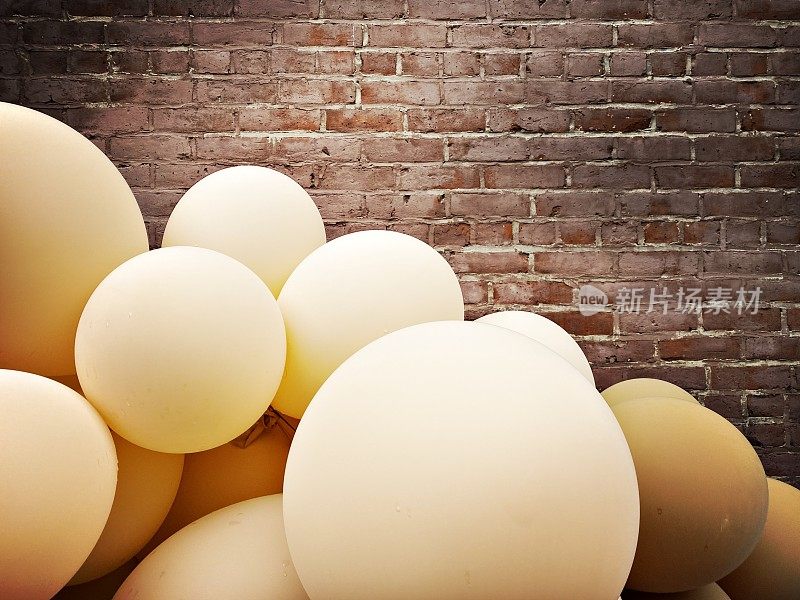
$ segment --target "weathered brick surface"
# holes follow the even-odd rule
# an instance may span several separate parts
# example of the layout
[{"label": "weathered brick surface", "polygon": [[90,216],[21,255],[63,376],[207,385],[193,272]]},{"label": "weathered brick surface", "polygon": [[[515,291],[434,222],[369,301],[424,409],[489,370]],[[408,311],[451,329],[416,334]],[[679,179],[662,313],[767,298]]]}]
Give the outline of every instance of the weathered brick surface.
[{"label": "weathered brick surface", "polygon": [[[800,484],[800,251],[800,107],[800,10],[793,0],[546,0],[268,0],[127,0],[120,2],[38,0],[5,2],[0,5],[0,99],[29,105],[61,119],[86,134],[116,162],[141,204],[155,246],[172,207],[192,182],[222,167],[242,163],[269,165],[292,176],[309,189],[324,216],[330,238],[361,229],[384,228],[417,236],[440,250],[460,276],[470,317],[505,308],[536,309],[576,334],[594,365],[600,387],[634,376],[658,376],[686,387],[708,406],[738,424],[760,451],[769,472]],[[679,312],[675,302],[634,313],[610,309],[586,317],[577,310],[578,287],[590,283],[616,299],[627,289],[698,289],[707,297],[719,288],[762,289],[759,313]]]}]

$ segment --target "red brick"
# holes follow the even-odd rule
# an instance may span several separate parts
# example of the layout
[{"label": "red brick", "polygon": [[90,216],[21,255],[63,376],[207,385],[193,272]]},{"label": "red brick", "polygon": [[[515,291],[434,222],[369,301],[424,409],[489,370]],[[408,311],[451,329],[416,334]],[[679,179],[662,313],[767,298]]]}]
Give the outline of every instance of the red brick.
[{"label": "red brick", "polygon": [[[50,51],[29,51],[27,54],[29,68],[34,75],[63,74],[67,72],[67,63],[68,55],[61,51],[54,50]],[[24,62],[18,57],[16,53],[10,52],[15,61]],[[18,68],[17,72],[21,72]]]},{"label": "red brick", "polygon": [[771,19],[783,19],[796,20],[800,19],[800,7],[792,0],[734,0],[738,17],[751,18],[762,20]]},{"label": "red brick", "polygon": [[800,82],[796,81],[778,81],[777,86],[777,103],[784,104],[800,104]]},{"label": "red brick", "polygon": [[[182,191],[170,191],[143,189],[134,189],[133,191],[143,213],[155,217],[166,217],[170,215],[174,207],[182,195]],[[159,233],[163,236],[163,231]]]},{"label": "red brick", "polygon": [[630,132],[649,128],[652,113],[644,109],[609,109],[584,109],[575,112],[575,129],[587,131],[611,131]]},{"label": "red brick", "polygon": [[655,180],[657,187],[669,189],[684,188],[707,188],[734,187],[734,175],[732,166],[692,165],[682,165],[680,166],[655,166],[654,171]]},{"label": "red brick", "polygon": [[679,338],[659,340],[658,345],[660,357],[665,360],[714,360],[739,358],[740,351],[738,338],[722,337],[688,336]]},{"label": "red brick", "polygon": [[487,301],[488,297],[488,285],[486,281],[466,280],[462,280],[460,283],[464,300],[466,304],[479,304]]},{"label": "red brick", "polygon": [[771,222],[767,224],[767,242],[770,244],[787,244],[791,245],[800,244],[800,224],[787,224]]},{"label": "red brick", "polygon": [[366,199],[366,214],[372,218],[387,219],[420,218],[442,218],[445,214],[444,197],[442,193],[415,192],[406,194],[390,194],[368,195]]},{"label": "red brick", "polygon": [[456,273],[517,273],[528,272],[528,258],[527,254],[511,251],[496,251],[494,252],[457,252],[448,257],[451,266]]},{"label": "red brick", "polygon": [[410,130],[422,132],[454,132],[483,131],[485,118],[483,110],[469,107],[457,109],[409,109],[408,114],[408,125]]},{"label": "red brick", "polygon": [[800,131],[800,108],[793,107],[791,108],[756,108],[748,110],[742,117],[742,130],[748,130],[775,131]]},{"label": "red brick", "polygon": [[547,108],[520,108],[516,109],[504,108],[498,108],[489,110],[488,117],[488,128],[493,132],[522,131],[541,133],[546,132],[566,132],[569,128],[570,117],[568,110],[555,110]]},{"label": "red brick", "polygon": [[167,188],[187,188],[200,179],[222,168],[214,165],[183,162],[181,163],[159,163],[155,165],[154,174],[154,179],[157,186]]},{"label": "red brick", "polygon": [[60,16],[61,10],[61,3],[57,0],[10,0],[0,8],[0,17],[19,15],[20,16]]},{"label": "red brick", "polygon": [[766,53],[740,52],[730,53],[730,65],[731,75],[736,76],[743,76],[766,75],[769,69],[770,55]]},{"label": "red brick", "polygon": [[363,155],[370,162],[436,162],[443,160],[444,148],[442,139],[404,137],[400,138],[376,137],[378,138],[366,138],[362,141]]},{"label": "red brick", "polygon": [[703,194],[703,216],[775,217],[789,215],[800,216],[800,207],[796,207],[794,202],[787,202],[784,196],[779,192],[757,192],[741,190],[726,192],[710,192]]},{"label": "red brick", "polygon": [[719,245],[721,240],[721,227],[720,222],[716,221],[697,221],[699,222],[685,223],[683,227],[684,241],[685,244],[704,244]]},{"label": "red brick", "polygon": [[511,222],[502,222],[498,223],[475,223],[473,227],[473,242],[475,245],[500,246],[510,246],[513,242],[513,226]]},{"label": "red brick", "polygon": [[731,219],[727,222],[725,239],[727,249],[742,248],[750,248],[757,247],[761,245],[760,223],[755,221],[740,221]]},{"label": "red brick", "polygon": [[216,136],[199,138],[196,141],[197,158],[227,162],[239,162],[257,164],[261,163],[270,157],[272,153],[271,141],[265,137],[247,137]]},{"label": "red brick", "polygon": [[629,81],[619,80],[611,83],[611,102],[662,103],[686,103],[691,101],[692,89],[688,82],[673,80],[668,81],[662,80],[653,80]]},{"label": "red brick", "polygon": [[567,55],[565,70],[566,77],[595,77],[604,74],[604,55],[600,53],[575,53]]},{"label": "red brick", "polygon": [[[742,310],[741,315],[736,308],[731,307],[729,312],[720,311],[717,315],[712,311],[706,311],[703,316],[704,328],[708,330],[736,330],[758,332],[779,332],[781,328],[781,312],[779,308],[765,308],[761,305],[755,314],[750,309]],[[737,292],[733,290],[733,298],[735,301]]]},{"label": "red brick", "polygon": [[645,75],[647,67],[647,55],[643,52],[631,51],[629,52],[616,52],[611,55],[610,68],[610,74],[613,76],[640,76]]},{"label": "red brick", "polygon": [[465,104],[474,105],[487,104],[491,105],[512,103],[519,103],[523,100],[525,89],[523,82],[513,81],[444,81],[443,85],[444,93],[444,103],[451,104]]},{"label": "red brick", "polygon": [[176,160],[189,158],[190,150],[188,138],[184,137],[150,134],[146,136],[115,137],[110,140],[110,156],[115,159],[160,160]]},{"label": "red brick", "polygon": [[631,276],[695,275],[698,271],[699,259],[698,253],[694,252],[658,251],[642,251],[638,252],[624,252],[619,254],[619,270],[621,276]]},{"label": "red brick", "polygon": [[688,3],[681,0],[654,0],[653,7],[653,15],[656,19],[694,20],[717,19],[728,18],[732,16],[732,6],[730,0],[696,0]]},{"label": "red brick", "polygon": [[611,333],[613,326],[613,318],[611,312],[603,312],[595,314],[591,316],[585,316],[576,311],[569,311],[547,312],[543,310],[536,312],[550,319],[566,330],[572,335],[607,335]]},{"label": "red brick", "polygon": [[681,76],[685,74],[687,65],[687,53],[670,51],[668,52],[654,52],[649,55],[650,68],[652,76]]},{"label": "red brick", "polygon": [[452,37],[452,43],[453,47],[477,48],[491,48],[495,47],[518,48],[528,47],[530,31],[528,26],[516,25],[472,24],[453,26],[451,31]]},{"label": "red brick", "polygon": [[678,223],[666,221],[650,222],[645,224],[643,229],[644,237],[645,244],[667,244],[679,242],[680,236],[680,228]]},{"label": "red brick", "polygon": [[701,45],[713,47],[771,47],[778,44],[778,31],[771,26],[739,23],[703,23],[698,28],[698,40]]},{"label": "red brick", "polygon": [[118,107],[84,107],[69,109],[66,114],[66,123],[72,127],[83,132],[106,133],[134,133],[149,130],[149,112],[146,107],[138,106],[120,106]]},{"label": "red brick", "polygon": [[343,23],[314,23],[290,22],[283,24],[283,43],[288,45],[301,46],[357,46],[355,25]]},{"label": "red brick", "polygon": [[355,68],[355,52],[351,49],[333,49],[331,50],[321,50],[317,52],[317,65],[316,72],[323,74],[334,74],[353,75]]},{"label": "red brick", "polygon": [[795,188],[800,180],[800,163],[779,163],[777,164],[751,165],[744,165],[740,166],[741,184],[745,187]]},{"label": "red brick", "polygon": [[396,173],[393,167],[360,167],[356,165],[339,165],[333,169],[327,169],[320,177],[317,185],[319,189],[332,190],[351,190],[358,191],[391,190],[396,188]]},{"label": "red brick", "polygon": [[397,54],[393,52],[360,52],[361,64],[361,72],[368,74],[395,75],[397,67]]},{"label": "red brick", "polygon": [[693,55],[692,70],[692,75],[699,76],[727,75],[727,65],[726,54],[722,52],[701,52]]},{"label": "red brick", "polygon": [[688,391],[706,389],[705,370],[701,367],[632,366],[621,367],[599,367],[595,369],[595,379],[599,388],[604,388],[623,380],[634,378],[658,378],[672,383]]},{"label": "red brick", "polygon": [[604,246],[629,246],[636,245],[638,241],[638,237],[637,226],[635,222],[620,221],[604,222],[600,227],[601,243]]},{"label": "red brick", "polygon": [[648,17],[648,9],[646,0],[573,0],[570,4],[570,12],[572,17],[577,18],[604,19],[644,19]]},{"label": "red brick", "polygon": [[560,217],[611,216],[614,211],[614,199],[611,194],[585,191],[571,191],[557,192],[553,191],[537,195],[535,199],[536,215],[546,217]]},{"label": "red brick", "polygon": [[760,81],[703,80],[699,80],[694,83],[696,102],[711,104],[729,104],[733,103],[752,104],[761,104],[773,102],[775,97],[775,87],[772,82]]},{"label": "red brick", "polygon": [[712,365],[710,370],[711,384],[714,389],[754,390],[761,389],[773,389],[788,388],[792,386],[792,374],[789,366],[768,366],[764,365],[754,366],[721,366]]},{"label": "red brick", "polygon": [[487,217],[498,216],[502,217],[513,216],[519,216],[526,217],[530,215],[530,199],[528,194],[513,192],[485,193],[459,193],[453,192],[451,196],[451,213],[456,216],[468,216]]},{"label": "red brick", "polygon": [[768,252],[756,251],[752,252],[742,251],[710,251],[704,253],[703,267],[705,272],[710,274],[731,275],[740,275],[745,274],[760,275],[781,273],[782,269],[781,255],[776,252]]},{"label": "red brick", "polygon": [[314,200],[322,215],[323,219],[356,219],[364,216],[365,212],[363,196],[355,194],[340,194],[314,193]]},{"label": "red brick", "polygon": [[609,47],[612,43],[612,26],[608,24],[575,23],[568,25],[563,24],[551,25],[538,25],[534,27],[533,36],[533,46],[538,47],[575,48],[590,48]]},{"label": "red brick", "polygon": [[[367,0],[325,0],[325,17],[329,19],[393,19],[402,17],[404,13],[404,4],[402,0],[382,0],[378,2]],[[319,5],[314,0],[313,5]]]},{"label": "red brick", "polygon": [[345,132],[362,131],[398,131],[402,129],[402,114],[399,110],[387,108],[353,109],[330,109],[326,111],[326,128],[330,131],[341,131]]},{"label": "red brick", "polygon": [[526,305],[549,304],[569,304],[572,299],[572,288],[563,282],[527,280],[513,281],[500,281],[493,284],[494,300],[496,304],[522,304]]},{"label": "red brick", "polygon": [[[88,51],[74,50],[69,52],[68,57],[68,69],[70,73],[105,73],[108,69],[108,54],[103,51]],[[157,67],[162,66],[163,63],[157,61],[154,64],[154,71]],[[188,61],[182,71],[188,71]]]},{"label": "red brick", "polygon": [[[403,52],[401,56],[402,73],[405,75],[426,76],[438,76],[439,72],[439,66],[438,53],[434,52]],[[446,53],[445,57],[449,56]]]},{"label": "red brick", "polygon": [[354,84],[349,81],[336,81],[317,79],[286,79],[280,81],[278,98],[281,102],[305,104],[321,104],[350,103],[355,100],[355,91]]},{"label": "red brick", "polygon": [[190,37],[189,24],[178,22],[136,21],[111,21],[107,27],[108,42],[112,44],[123,45],[146,46],[150,45],[161,46],[181,45],[188,44]]},{"label": "red brick", "polygon": [[482,18],[486,16],[486,6],[484,0],[462,0],[457,3],[454,3],[448,0],[408,0],[408,5],[409,17],[426,19],[459,20]]},{"label": "red brick", "polygon": [[[457,52],[453,53],[445,53],[443,56],[443,74],[451,76],[472,76],[480,74],[480,58],[478,54],[469,52]],[[404,73],[406,72],[405,61],[404,63]]]},{"label": "red brick", "polygon": [[256,0],[236,0],[236,9],[237,15],[252,17],[283,18],[286,17],[305,17],[316,18],[319,14],[319,3],[313,0],[271,0],[268,2],[263,2]]},{"label": "red brick", "polygon": [[[224,17],[233,15],[234,0],[153,0],[153,15],[178,16]],[[146,2],[142,0],[126,0],[130,3],[144,3],[145,5],[143,16],[147,14]],[[117,5],[119,2],[108,3],[102,2],[99,4]],[[239,14],[245,14],[240,11]]]},{"label": "red brick", "polygon": [[547,0],[545,3],[538,0],[489,0],[489,10],[490,14],[493,18],[510,19],[553,19],[564,18],[567,14],[567,0]]},{"label": "red brick", "polygon": [[246,104],[268,102],[273,102],[277,99],[278,87],[277,82],[257,81],[243,81],[236,79],[205,79],[197,82],[196,92],[198,101],[202,103],[241,104]]},{"label": "red brick", "polygon": [[782,52],[771,54],[769,57],[772,72],[777,75],[797,75],[800,71],[800,53],[796,52]]},{"label": "red brick", "polygon": [[469,223],[459,222],[437,224],[433,226],[433,231],[434,245],[439,247],[462,248],[470,244],[471,230]]},{"label": "red brick", "polygon": [[233,115],[230,110],[214,108],[163,108],[153,110],[153,125],[155,130],[174,132],[192,132],[203,133],[233,131],[234,127]]},{"label": "red brick", "polygon": [[317,131],[320,126],[321,110],[317,109],[275,108],[255,108],[243,107],[239,113],[239,125],[242,130],[251,131]]},{"label": "red brick", "polygon": [[333,137],[304,137],[286,137],[278,139],[275,144],[275,155],[282,162],[289,164],[299,161],[357,161],[361,150],[360,141],[352,138],[339,136]]},{"label": "red brick", "polygon": [[398,24],[384,25],[370,25],[368,29],[369,46],[380,47],[446,47],[447,29],[444,24]]},{"label": "red brick", "polygon": [[194,45],[203,47],[252,46],[268,46],[272,44],[275,33],[275,26],[268,23],[260,22],[235,21],[237,22],[192,22],[192,40]]},{"label": "red brick", "polygon": [[79,80],[73,79],[30,78],[24,81],[23,94],[23,99],[26,103],[39,104],[78,104],[86,102],[104,102],[107,98],[107,89],[104,81],[96,79]]},{"label": "red brick", "polygon": [[603,276],[611,276],[613,267],[613,256],[608,253],[592,251],[586,252],[571,252],[562,251],[558,252],[537,252],[534,257],[534,268],[536,273],[542,273],[575,276],[580,275]]},{"label": "red brick", "polygon": [[687,160],[691,157],[690,141],[687,137],[659,135],[660,136],[636,137],[618,137],[616,140],[617,158],[641,161]]},{"label": "red brick", "polygon": [[621,164],[587,164],[574,167],[572,177],[572,186],[577,187],[594,187],[618,189],[650,188],[650,170],[649,166],[630,163]]},{"label": "red brick", "polygon": [[709,132],[734,132],[736,128],[736,111],[732,109],[686,108],[678,108],[676,109],[668,109],[656,112],[656,129],[664,131]]},{"label": "red brick", "polygon": [[519,54],[493,53],[484,53],[483,58],[485,75],[517,75],[520,71],[523,55]]},{"label": "red brick", "polygon": [[219,50],[196,50],[192,52],[192,64],[195,72],[202,73],[210,73],[221,74],[230,72],[231,55],[229,51]]},{"label": "red brick", "polygon": [[775,142],[773,138],[760,136],[714,136],[696,138],[695,143],[696,160],[713,162],[734,160],[738,161],[771,160],[775,153]]},{"label": "red brick", "polygon": [[[233,57],[235,72],[249,72],[262,73],[266,72],[279,73],[314,73],[316,53],[311,51],[299,51],[295,49],[283,48],[275,48],[269,53],[261,51],[245,51],[235,53]],[[237,64],[237,58],[240,58],[241,68]]]},{"label": "red brick", "polygon": [[364,104],[388,104],[437,105],[440,101],[439,83],[431,81],[382,81],[362,81],[361,86],[361,99]]},{"label": "red brick", "polygon": [[694,37],[694,28],[686,23],[669,23],[661,22],[652,24],[622,24],[618,26],[618,45],[623,47],[646,48],[669,48],[682,47],[692,44]]},{"label": "red brick", "polygon": [[581,341],[580,346],[584,353],[592,364],[599,364],[611,365],[621,363],[648,362],[654,358],[655,343],[652,341],[627,338],[617,341],[606,340],[602,341]]},{"label": "red brick", "polygon": [[450,160],[489,161],[523,160],[528,158],[528,142],[525,138],[513,136],[454,138],[449,143]]},{"label": "red brick", "polygon": [[402,190],[429,189],[453,189],[474,188],[478,186],[479,181],[478,170],[473,166],[425,165],[415,165],[407,167],[403,167],[399,170],[398,185]]},{"label": "red brick", "polygon": [[537,104],[590,104],[608,102],[610,82],[590,80],[564,81],[541,79],[527,79],[525,91],[525,98],[528,103]]},{"label": "red brick", "polygon": [[519,230],[518,235],[519,243],[525,245],[552,245],[556,243],[557,239],[557,231],[555,222],[538,222],[530,223],[524,222],[519,224]]},{"label": "red brick", "polygon": [[48,45],[99,44],[104,42],[105,28],[105,23],[98,21],[60,21],[43,20],[24,22],[22,32],[23,39],[27,44]]},{"label": "red brick", "polygon": [[516,164],[512,165],[506,164],[504,165],[489,165],[484,168],[484,175],[487,188],[554,188],[563,187],[565,179],[564,170],[560,165],[544,165],[528,164],[522,165]]},{"label": "red brick", "polygon": [[655,331],[671,334],[671,332],[690,332],[699,330],[699,319],[696,314],[684,313],[672,311],[663,312],[663,308],[658,304],[653,311],[648,312],[647,305],[648,300],[646,297],[641,313],[624,313],[619,315],[619,329],[622,334],[650,334]]},{"label": "red brick", "polygon": [[585,245],[594,246],[596,241],[597,222],[590,222],[570,220],[571,221],[564,221],[559,224],[559,236],[562,243],[568,245]]},{"label": "red brick", "polygon": [[526,64],[526,70],[529,75],[540,77],[544,77],[561,76],[564,70],[564,54],[560,51],[546,51],[540,50],[527,53]]}]

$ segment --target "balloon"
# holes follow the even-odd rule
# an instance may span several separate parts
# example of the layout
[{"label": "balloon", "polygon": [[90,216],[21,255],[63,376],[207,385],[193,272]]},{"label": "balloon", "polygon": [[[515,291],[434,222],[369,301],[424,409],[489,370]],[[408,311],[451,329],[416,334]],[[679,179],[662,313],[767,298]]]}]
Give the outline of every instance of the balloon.
[{"label": "balloon", "polygon": [[478,598],[530,598],[534,589],[537,597],[606,600],[620,594],[634,555],[638,527],[639,509],[634,467],[625,439],[612,413],[593,386],[566,361],[540,343],[500,327],[452,321],[418,325],[389,334],[357,352],[340,366],[319,390],[298,427],[289,455],[284,484],[284,514],[288,543],[300,578],[311,599]]},{"label": "balloon", "polygon": [[500,326],[525,335],[543,344],[561,356],[571,364],[594,385],[594,379],[590,364],[580,347],[569,333],[551,320],[535,313],[524,311],[502,311],[483,316],[476,321],[480,322]]},{"label": "balloon", "polygon": [[135,257],[114,270],[92,294],[81,317],[76,338],[76,363],[81,387],[114,431],[134,444],[154,451],[180,453],[200,451],[225,443],[243,432],[266,410],[279,383],[285,360],[285,333],[278,305],[263,282],[239,262],[215,251],[191,247],[163,248]]},{"label": "balloon", "polygon": [[216,510],[247,499],[282,492],[285,465],[293,430],[287,426],[270,422],[271,428],[263,431],[247,446],[233,442],[202,452],[186,455],[186,461],[177,494],[170,510],[159,530],[147,546],[152,549],[175,532],[192,522]]},{"label": "balloon", "polygon": [[112,435],[93,407],[80,395],[62,384],[33,374],[9,370],[0,370],[0,511],[2,521],[0,539],[0,590],[3,600],[28,600],[49,599],[75,574],[98,540],[112,506],[116,483],[117,463]]},{"label": "balloon", "polygon": [[324,223],[314,202],[301,186],[288,176],[268,168],[257,166],[235,166],[212,173],[196,183],[185,193],[171,214],[164,233],[162,246],[199,246],[222,252],[240,261],[254,271],[268,285],[275,296],[279,294],[286,279],[303,258],[326,241]]},{"label": "balloon", "polygon": [[428,245],[408,235],[386,231],[363,231],[340,237],[316,250],[301,263],[286,282],[278,300],[287,327],[287,361],[283,381],[273,401],[273,407],[280,412],[299,419],[311,399],[325,379],[348,357],[363,346],[385,334],[410,325],[437,320],[463,320],[464,306],[458,279],[444,259]]},{"label": "balloon", "polygon": [[635,378],[623,381],[606,388],[601,395],[612,408],[622,402],[633,399],[650,398],[670,398],[689,401],[698,404],[697,400],[690,394],[678,386],[662,380],[650,378]]},{"label": "balloon", "polygon": [[55,595],[54,600],[112,600],[115,593],[138,563],[133,559],[115,570],[101,577],[85,583],[77,585],[70,585],[64,588]]},{"label": "balloon", "polygon": [[768,478],[769,496],[769,505],[764,535],[748,558],[735,570],[719,582],[721,586],[733,600],[748,600],[756,598],[760,600],[795,600],[800,597],[800,490],[782,482]]},{"label": "balloon", "polygon": [[71,585],[83,583],[100,577],[118,568],[131,559],[148,541],[158,529],[169,510],[179,486],[184,460],[183,455],[154,452],[134,445],[113,434],[119,466],[116,492],[110,515],[100,538],[89,556],[71,581]]},{"label": "balloon", "polygon": [[730,600],[729,596],[716,584],[712,583],[703,587],[687,591],[667,594],[658,594],[628,590],[623,593],[622,600]]},{"label": "balloon", "polygon": [[148,239],[141,213],[132,192],[119,172],[99,148],[70,127],[42,113],[15,104],[0,103],[0,266],[0,367],[48,375],[75,374],[73,347],[79,316],[92,291],[105,276],[124,261],[148,249]]},{"label": "balloon", "polygon": [[638,547],[627,587],[643,591],[663,593],[684,591],[709,584],[729,573],[743,561],[753,549],[763,531],[768,501],[766,478],[758,456],[742,434],[724,418],[698,404],[670,398],[647,398],[622,402],[613,408],[631,449],[639,483],[641,519]]},{"label": "balloon", "polygon": [[252,499],[221,509],[194,522],[166,540],[140,563],[114,596],[114,600],[159,600],[185,598],[195,600],[233,600],[262,598],[273,600],[290,600],[307,598],[293,567],[286,543],[283,523],[281,494]]}]

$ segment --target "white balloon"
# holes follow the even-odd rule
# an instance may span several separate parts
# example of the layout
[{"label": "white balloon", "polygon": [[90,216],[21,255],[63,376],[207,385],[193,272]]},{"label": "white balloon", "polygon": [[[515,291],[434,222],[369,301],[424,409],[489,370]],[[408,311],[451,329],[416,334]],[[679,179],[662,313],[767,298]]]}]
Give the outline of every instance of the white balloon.
[{"label": "white balloon", "polygon": [[286,326],[287,344],[286,371],[272,405],[275,409],[294,418],[300,418],[317,389],[345,359],[370,342],[390,332],[419,323],[441,320],[463,320],[464,312],[463,298],[457,277],[444,258],[428,245],[413,237],[395,232],[371,230],[342,236],[316,250],[301,263],[287,281],[278,299]]},{"label": "white balloon", "polygon": [[221,252],[238,260],[253,270],[270,288],[276,297],[289,275],[302,259],[326,241],[324,223],[314,202],[302,187],[288,176],[268,168],[257,166],[235,166],[212,173],[196,183],[185,193],[172,212],[164,233],[162,246],[200,246]]},{"label": "white balloon", "polygon": [[512,330],[527,336],[543,344],[561,356],[571,364],[594,385],[594,379],[591,365],[578,344],[568,332],[546,317],[531,312],[521,311],[502,311],[489,314],[477,319],[477,321],[502,327]]},{"label": "white balloon", "polygon": [[114,596],[114,600],[169,600],[173,599],[210,600],[302,600],[307,598],[293,567],[284,532],[281,494],[247,500],[216,511],[183,528],[161,544],[136,567]]},{"label": "white balloon", "polygon": [[556,353],[522,335],[481,323],[441,322],[414,326],[386,335],[350,357],[321,387],[300,423],[289,454],[284,485],[284,515],[288,542],[300,579],[312,599],[475,598],[579,598],[583,600],[607,600],[620,594],[633,560],[638,531],[639,507],[634,465],[623,434],[610,409],[590,383]]}]

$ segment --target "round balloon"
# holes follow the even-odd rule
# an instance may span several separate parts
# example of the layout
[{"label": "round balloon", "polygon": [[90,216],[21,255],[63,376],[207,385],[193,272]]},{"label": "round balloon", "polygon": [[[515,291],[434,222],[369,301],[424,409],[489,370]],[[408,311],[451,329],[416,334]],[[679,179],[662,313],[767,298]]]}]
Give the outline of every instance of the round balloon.
[{"label": "round balloon", "polygon": [[166,518],[155,536],[148,544],[150,550],[184,526],[214,511],[238,502],[260,496],[275,494],[282,492],[285,465],[291,441],[292,429],[271,423],[271,428],[265,430],[249,444],[232,442],[206,451],[187,455],[178,492]]},{"label": "round balloon", "polygon": [[693,396],[678,386],[663,380],[651,378],[635,378],[623,381],[606,388],[601,395],[612,408],[622,402],[633,399],[652,398],[670,398],[687,401],[699,404]]},{"label": "round balloon", "polygon": [[134,445],[117,435],[113,435],[119,464],[116,492],[110,515],[100,538],[89,556],[71,581],[71,585],[83,583],[110,573],[131,559],[151,539],[167,515],[180,483],[184,457],[180,454],[157,453]]},{"label": "round balloon", "polygon": [[748,558],[735,570],[719,582],[721,586],[733,600],[795,600],[800,597],[800,490],[778,480],[768,479],[769,495],[769,505],[764,535]]},{"label": "round balloon", "polygon": [[768,499],[766,477],[758,457],[744,436],[724,418],[698,404],[670,398],[646,398],[618,403],[613,410],[625,434],[636,466],[641,504],[641,522],[637,549],[627,587],[643,591],[662,593],[684,591],[709,584],[726,575],[743,562],[760,538],[765,522]]},{"label": "round balloon", "polygon": [[152,251],[131,259],[113,271],[92,294],[81,317],[76,338],[76,362],[80,383],[87,397],[116,432],[133,443],[153,451],[179,453],[201,451],[227,442],[246,430],[268,407],[283,373],[286,347],[284,327],[279,309],[267,286],[250,270],[232,258],[204,248],[174,247]]},{"label": "round balloon", "polygon": [[0,465],[2,532],[0,536],[0,594],[4,600],[28,600],[49,599],[75,574],[99,538],[110,512],[115,493],[117,466],[114,445],[110,432],[93,407],[78,393],[55,381],[28,373],[0,369]]},{"label": "round balloon", "polygon": [[543,344],[561,356],[576,368],[588,381],[594,385],[594,377],[589,362],[578,344],[568,332],[549,319],[531,312],[523,311],[503,311],[489,314],[478,319],[476,321],[503,327],[527,336]]},{"label": "round balloon", "polygon": [[408,235],[386,231],[362,231],[340,237],[316,250],[300,264],[287,281],[278,299],[287,329],[287,360],[284,378],[273,402],[274,409],[298,419],[321,384],[345,359],[370,342],[390,332],[419,323],[441,320],[463,320],[464,306],[458,279],[444,258],[426,244]]},{"label": "round balloon", "polygon": [[498,326],[450,321],[418,325],[389,334],[354,354],[323,384],[298,427],[289,455],[284,485],[287,540],[298,572],[310,598],[386,599],[399,598],[530,598],[533,589],[539,597],[608,600],[621,592],[633,558],[638,528],[639,508],[634,467],[625,439],[612,413],[593,386],[566,361],[540,343]]},{"label": "round balloon", "polygon": [[622,600],[732,600],[717,584],[713,583],[696,589],[687,591],[665,594],[658,594],[628,590],[623,593]]},{"label": "round balloon", "polygon": [[219,251],[240,261],[254,271],[270,288],[274,295],[278,295],[285,281],[300,261],[326,241],[324,223],[314,202],[301,186],[289,177],[272,169],[258,166],[235,166],[212,173],[194,184],[184,195],[173,210],[165,229],[162,246],[197,246]]},{"label": "round balloon", "polygon": [[173,598],[190,598],[194,600],[234,600],[263,598],[273,600],[291,600],[307,598],[292,564],[284,533],[281,494],[250,499],[219,510],[189,525],[166,540],[140,563],[114,596],[114,600],[161,600]]},{"label": "round balloon", "polygon": [[15,104],[0,103],[0,256],[0,368],[22,370],[50,376],[75,374],[73,351],[76,329],[81,312],[92,291],[107,274],[124,261],[148,249],[148,238],[140,210],[124,178],[99,148],[70,127],[42,113]]},{"label": "round balloon", "polygon": [[69,585],[57,593],[53,600],[112,600],[114,595],[119,588],[138,563],[133,559],[115,570],[103,576],[85,583],[76,585]]}]

